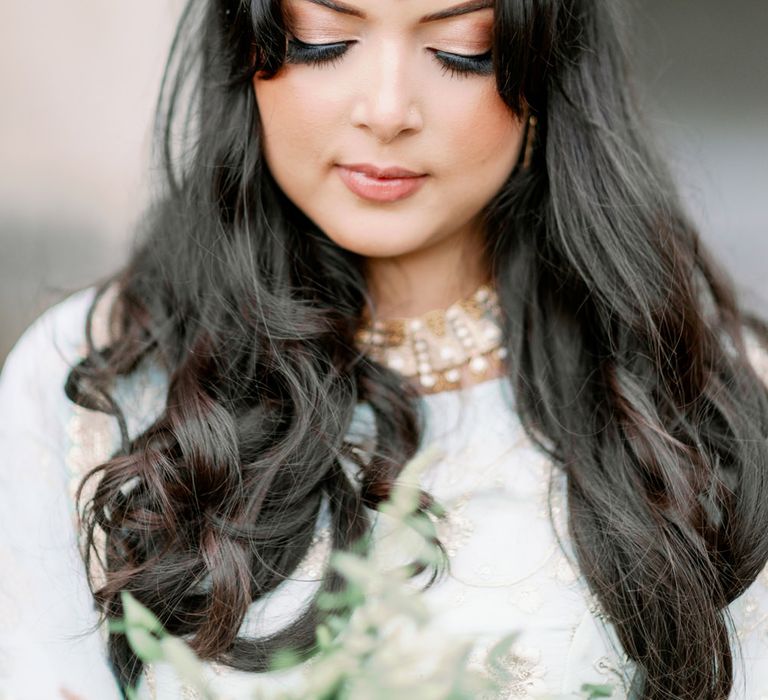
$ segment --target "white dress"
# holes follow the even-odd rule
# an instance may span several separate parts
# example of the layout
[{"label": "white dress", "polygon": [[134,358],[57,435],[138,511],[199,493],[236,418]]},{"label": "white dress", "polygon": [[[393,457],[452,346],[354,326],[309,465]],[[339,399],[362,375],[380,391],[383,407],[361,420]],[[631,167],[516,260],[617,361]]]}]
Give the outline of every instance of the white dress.
[{"label": "white dress", "polygon": [[[566,553],[558,545],[547,510],[547,483],[553,467],[525,436],[514,411],[514,399],[507,381],[497,378],[463,390],[426,395],[427,431],[423,445],[438,443],[446,456],[423,474],[423,486],[450,511],[437,530],[450,558],[450,574],[423,594],[434,611],[436,623],[449,635],[475,637],[482,645],[515,630],[521,633],[508,659],[513,679],[499,698],[532,698],[545,694],[577,698],[582,683],[611,684],[614,698],[626,698],[625,682],[631,667],[578,572],[566,538],[564,476],[554,472],[554,516]],[[105,628],[95,628],[97,620],[77,547],[73,493],[82,471],[106,459],[117,442],[117,429],[112,418],[74,406],[62,392],[68,369],[82,355],[84,318],[94,292],[86,289],[47,311],[21,338],[7,360],[0,383],[0,700],[60,699],[62,687],[86,700],[109,700],[121,697],[106,658]],[[731,607],[744,659],[735,663],[736,684],[731,699],[768,700],[768,570]],[[260,635],[282,627],[310,599],[329,551],[324,508],[314,545],[295,575],[265,599],[252,604],[241,631]],[[121,383],[117,390],[132,434],[149,424],[162,408],[165,386],[163,376],[149,369]],[[243,699],[256,680],[266,688],[290,684],[296,673],[250,675],[213,664],[205,664],[214,689],[223,697]],[[141,699],[195,698],[163,663],[146,667],[138,688]],[[349,435],[364,444],[370,435],[367,406],[360,403]],[[767,358],[755,352],[754,357],[768,375]]]}]

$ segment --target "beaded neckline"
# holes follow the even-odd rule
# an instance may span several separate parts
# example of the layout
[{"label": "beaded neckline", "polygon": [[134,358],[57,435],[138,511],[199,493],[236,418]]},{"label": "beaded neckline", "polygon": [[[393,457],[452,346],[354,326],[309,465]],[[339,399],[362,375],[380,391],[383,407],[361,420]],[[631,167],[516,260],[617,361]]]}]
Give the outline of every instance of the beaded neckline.
[{"label": "beaded neckline", "polygon": [[356,342],[372,359],[417,382],[423,392],[429,394],[460,388],[463,370],[466,366],[475,379],[481,380],[488,375],[495,364],[506,357],[506,350],[501,344],[500,309],[495,289],[484,283],[470,296],[454,303],[446,309],[433,310],[415,318],[402,318],[371,321],[366,317],[356,336]]}]

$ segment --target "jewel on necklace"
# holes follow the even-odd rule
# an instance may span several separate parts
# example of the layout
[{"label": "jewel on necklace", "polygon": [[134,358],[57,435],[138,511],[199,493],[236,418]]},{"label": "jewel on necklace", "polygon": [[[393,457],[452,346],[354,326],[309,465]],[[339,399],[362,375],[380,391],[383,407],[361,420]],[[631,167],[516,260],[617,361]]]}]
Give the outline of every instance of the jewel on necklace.
[{"label": "jewel on necklace", "polygon": [[482,285],[469,297],[458,301],[444,310],[434,310],[415,318],[408,318],[377,320],[373,324],[364,322],[355,337],[358,346],[374,360],[407,377],[416,379],[428,394],[458,386],[462,376],[461,368],[466,366],[474,376],[481,377],[486,375],[491,366],[491,358],[502,361],[508,354],[501,344],[503,339],[500,324],[500,308],[495,290],[487,285]]}]

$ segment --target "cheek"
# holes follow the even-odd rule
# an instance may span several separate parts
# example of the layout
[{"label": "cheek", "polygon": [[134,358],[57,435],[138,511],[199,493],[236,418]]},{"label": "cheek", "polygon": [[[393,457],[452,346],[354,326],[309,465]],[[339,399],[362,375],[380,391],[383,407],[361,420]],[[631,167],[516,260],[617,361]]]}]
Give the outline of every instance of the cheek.
[{"label": "cheek", "polygon": [[452,100],[441,105],[441,119],[434,123],[439,124],[440,161],[437,165],[444,174],[444,197],[453,204],[455,218],[471,217],[495,196],[507,180],[517,161],[521,148],[524,125],[502,100],[491,81],[480,85],[472,85],[467,80],[467,85],[454,90]]},{"label": "cheek", "polygon": [[446,167],[462,172],[470,170],[482,180],[493,179],[508,175],[517,160],[523,128],[519,120],[498,95],[493,84],[489,81],[484,84],[468,87],[463,92],[456,91],[454,100],[449,104],[442,105],[441,114],[445,115],[441,121],[441,128],[444,132],[442,142],[450,147],[446,151]]},{"label": "cheek", "polygon": [[318,89],[320,81],[308,79],[306,75],[286,73],[283,77],[267,80],[254,80],[254,91],[261,118],[266,158],[277,178],[288,169],[292,175],[310,177],[314,170],[300,166],[308,162],[317,162],[322,159],[331,140],[333,129],[332,125],[336,123],[334,103],[327,93]]},{"label": "cheek", "polygon": [[341,155],[371,152],[364,139],[372,137],[353,125],[350,111],[354,108],[349,81],[324,79],[319,71],[305,69],[286,71],[281,77],[266,81],[254,80],[254,90],[262,123],[264,153],[270,170],[285,194],[340,246],[369,257],[394,256],[421,248],[467,228],[477,214],[500,189],[517,161],[523,127],[497,94],[494,81],[473,79],[452,80],[430,74],[417,86],[425,129],[413,134],[400,133],[400,141],[388,147],[400,157],[421,163],[434,176],[422,193],[391,208],[362,203],[349,193],[330,167]]}]

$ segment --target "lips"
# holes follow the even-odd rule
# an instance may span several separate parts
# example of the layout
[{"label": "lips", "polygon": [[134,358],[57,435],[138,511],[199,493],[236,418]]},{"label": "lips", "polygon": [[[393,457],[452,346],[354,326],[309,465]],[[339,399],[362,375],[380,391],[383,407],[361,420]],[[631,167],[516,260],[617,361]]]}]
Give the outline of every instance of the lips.
[{"label": "lips", "polygon": [[427,174],[419,174],[407,169],[394,166],[382,168],[368,164],[353,164],[349,165],[337,166],[337,170],[344,184],[356,195],[367,200],[377,202],[394,202],[412,195],[421,188],[427,178]]},{"label": "lips", "polygon": [[385,179],[394,179],[414,177],[420,177],[424,173],[419,173],[397,166],[379,167],[372,164],[364,163],[356,164],[343,164],[340,166],[356,172],[362,173],[372,178]]}]

